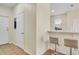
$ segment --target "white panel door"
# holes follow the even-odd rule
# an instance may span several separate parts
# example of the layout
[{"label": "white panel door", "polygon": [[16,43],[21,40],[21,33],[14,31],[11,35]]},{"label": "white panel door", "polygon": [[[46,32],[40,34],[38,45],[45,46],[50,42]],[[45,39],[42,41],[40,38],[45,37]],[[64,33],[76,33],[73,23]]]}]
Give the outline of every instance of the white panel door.
[{"label": "white panel door", "polygon": [[8,17],[6,17],[0,16],[0,45],[3,44],[8,43],[8,39],[9,41],[8,36]]},{"label": "white panel door", "polygon": [[21,48],[24,49],[24,23],[23,22],[24,18],[24,14],[22,13],[21,13],[17,15],[16,20],[16,30],[17,36],[17,40],[16,44]]}]

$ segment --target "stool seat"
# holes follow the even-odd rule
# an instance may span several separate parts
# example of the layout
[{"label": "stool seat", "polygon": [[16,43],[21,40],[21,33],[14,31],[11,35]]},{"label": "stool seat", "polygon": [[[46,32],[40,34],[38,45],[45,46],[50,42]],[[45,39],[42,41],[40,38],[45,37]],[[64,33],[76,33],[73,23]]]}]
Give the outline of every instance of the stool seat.
[{"label": "stool seat", "polygon": [[64,46],[69,47],[70,47],[70,55],[72,55],[72,48],[74,48],[78,49],[78,41],[73,39],[64,39]]},{"label": "stool seat", "polygon": [[50,37],[50,43],[54,44],[58,44],[58,38],[54,37]]},{"label": "stool seat", "polygon": [[58,45],[58,38],[54,37],[50,37],[49,39],[50,43],[55,45],[54,55],[57,55],[56,49],[56,45]]},{"label": "stool seat", "polygon": [[77,40],[69,39],[64,39],[64,46],[70,47],[73,48],[77,48],[78,50],[78,41]]}]

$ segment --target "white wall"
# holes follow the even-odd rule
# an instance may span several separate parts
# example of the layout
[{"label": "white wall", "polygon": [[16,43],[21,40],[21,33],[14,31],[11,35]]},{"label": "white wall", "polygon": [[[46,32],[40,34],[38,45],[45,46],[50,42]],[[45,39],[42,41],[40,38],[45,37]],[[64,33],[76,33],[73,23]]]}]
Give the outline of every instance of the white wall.
[{"label": "white wall", "polygon": [[47,34],[48,36],[47,31],[50,30],[50,4],[41,4],[43,3],[39,4],[39,2],[36,7],[36,52],[37,50],[36,54],[42,54],[48,49],[47,42],[45,42],[49,40],[48,39]]},{"label": "white wall", "polygon": [[[24,47],[25,51],[31,54],[35,54],[36,52],[36,17],[35,4],[32,4],[28,3],[30,4],[27,3],[25,4],[18,4],[14,9],[14,17],[18,14],[22,12],[24,12],[24,16],[25,14],[24,19]],[[14,29],[15,40],[13,41],[16,45],[16,31]]]}]

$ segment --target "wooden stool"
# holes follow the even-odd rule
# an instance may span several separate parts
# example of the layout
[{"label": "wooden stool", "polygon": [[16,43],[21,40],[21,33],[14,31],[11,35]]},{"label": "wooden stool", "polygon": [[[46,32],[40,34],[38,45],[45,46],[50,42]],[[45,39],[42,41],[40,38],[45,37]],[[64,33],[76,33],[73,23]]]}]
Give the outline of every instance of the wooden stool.
[{"label": "wooden stool", "polygon": [[50,37],[50,39],[49,39],[51,44],[55,44],[54,54],[56,55],[57,54],[56,51],[56,47],[58,44],[58,38]]},{"label": "wooden stool", "polygon": [[77,40],[69,39],[64,39],[64,46],[69,47],[70,47],[70,55],[72,55],[72,49],[74,48],[78,49],[78,41]]}]

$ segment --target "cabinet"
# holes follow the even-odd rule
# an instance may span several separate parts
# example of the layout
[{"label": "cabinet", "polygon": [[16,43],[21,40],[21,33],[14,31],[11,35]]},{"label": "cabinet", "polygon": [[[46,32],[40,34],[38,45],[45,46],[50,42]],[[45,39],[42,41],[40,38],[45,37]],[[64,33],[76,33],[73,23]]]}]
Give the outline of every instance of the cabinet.
[{"label": "cabinet", "polygon": [[54,26],[55,28],[55,26],[54,22],[56,18],[58,18],[62,20],[62,26],[61,24],[62,30],[60,31],[71,32],[79,32],[79,9],[75,9],[77,10],[72,10],[64,14],[55,16],[52,16],[52,30],[55,31]]}]

